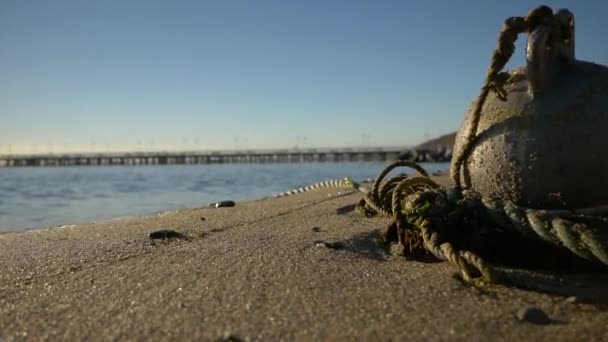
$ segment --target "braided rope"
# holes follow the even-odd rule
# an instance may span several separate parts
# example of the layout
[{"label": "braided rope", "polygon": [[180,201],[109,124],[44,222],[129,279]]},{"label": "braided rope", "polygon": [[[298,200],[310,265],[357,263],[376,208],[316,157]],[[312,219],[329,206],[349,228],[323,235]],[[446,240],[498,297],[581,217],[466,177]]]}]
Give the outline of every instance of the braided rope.
[{"label": "braided rope", "polygon": [[[398,160],[388,165],[379,175],[372,184],[370,191],[366,194],[365,199],[366,204],[375,211],[385,216],[392,216],[392,212],[391,203],[393,202],[387,199],[392,199],[392,193],[397,184],[402,181],[408,179],[407,175],[403,175],[392,178],[385,182],[384,179],[392,170],[398,167],[407,167],[412,168],[422,175],[428,178],[428,174],[425,169],[415,162],[404,160]],[[387,200],[382,200],[383,197]]]},{"label": "braided rope", "polygon": [[[492,216],[492,222],[500,222],[501,227],[517,231],[527,237],[545,241],[556,246],[562,246],[581,258],[608,265],[608,246],[603,246],[601,241],[593,229],[582,223],[577,223],[560,216],[561,210],[555,211],[534,209],[516,206],[510,201],[491,200],[482,198],[480,206],[488,216]],[[579,218],[599,218],[597,217],[579,215]]]},{"label": "braided rope", "polygon": [[274,195],[275,198],[289,196],[306,192],[316,189],[321,188],[327,188],[331,187],[335,188],[358,189],[359,185],[347,176],[342,179],[337,179],[327,180],[291,190]]}]

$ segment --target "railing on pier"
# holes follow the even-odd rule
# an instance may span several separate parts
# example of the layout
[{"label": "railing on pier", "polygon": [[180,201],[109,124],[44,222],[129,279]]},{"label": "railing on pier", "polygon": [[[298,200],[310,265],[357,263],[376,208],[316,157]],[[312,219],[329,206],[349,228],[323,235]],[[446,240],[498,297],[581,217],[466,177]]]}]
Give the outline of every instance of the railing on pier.
[{"label": "railing on pier", "polygon": [[425,151],[394,148],[373,148],[359,149],[345,148],[343,149],[310,149],[242,151],[186,152],[141,152],[119,153],[84,153],[62,154],[16,155],[0,155],[0,167],[88,166],[141,165],[205,164],[236,163],[293,163],[316,162],[350,162],[373,161],[386,161],[400,159],[407,159],[421,162],[438,161],[436,162],[449,161],[451,157],[451,150]]}]

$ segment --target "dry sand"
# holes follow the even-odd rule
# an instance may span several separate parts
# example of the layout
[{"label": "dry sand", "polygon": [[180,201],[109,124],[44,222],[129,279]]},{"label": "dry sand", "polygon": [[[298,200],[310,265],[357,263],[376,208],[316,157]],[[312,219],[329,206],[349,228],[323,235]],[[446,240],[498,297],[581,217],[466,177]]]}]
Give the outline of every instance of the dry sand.
[{"label": "dry sand", "polygon": [[[337,194],[337,190],[320,189],[301,195],[239,203],[233,208],[183,210],[152,217],[134,218],[65,228],[0,235],[0,341],[28,340],[214,340],[229,334],[243,340],[480,340],[552,340],[595,341],[608,340],[608,290],[605,276],[553,278],[543,286],[552,293],[528,291],[500,286],[491,286],[480,289],[469,287],[452,276],[456,272],[446,263],[421,263],[385,253],[372,242],[388,223],[387,219],[358,217],[351,209],[362,193]],[[516,311],[528,307],[539,307],[555,322],[543,325],[517,320]],[[158,229],[173,229],[191,237],[189,241],[152,241],[147,234]],[[318,240],[344,243],[342,249],[315,246]]]}]

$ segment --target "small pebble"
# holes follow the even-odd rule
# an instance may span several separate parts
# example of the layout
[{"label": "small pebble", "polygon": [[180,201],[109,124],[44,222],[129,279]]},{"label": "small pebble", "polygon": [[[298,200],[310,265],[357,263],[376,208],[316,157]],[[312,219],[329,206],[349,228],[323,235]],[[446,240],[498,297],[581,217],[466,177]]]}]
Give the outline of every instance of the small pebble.
[{"label": "small pebble", "polygon": [[217,202],[210,204],[210,207],[216,208],[225,207],[233,207],[235,206],[235,202],[233,201],[220,201],[222,202]]},{"label": "small pebble", "polygon": [[219,338],[215,341],[222,342],[239,342],[244,341],[243,339],[237,336],[227,333],[226,333],[221,337]]},{"label": "small pebble", "polygon": [[566,302],[571,303],[576,303],[578,302],[578,298],[575,296],[570,296],[565,299]]},{"label": "small pebble", "polygon": [[388,253],[391,255],[397,256],[401,256],[406,255],[406,251],[404,246],[400,244],[390,244],[388,247]]},{"label": "small pebble", "polygon": [[200,217],[201,222],[202,221],[205,221],[207,219],[204,217]]},{"label": "small pebble", "polygon": [[535,324],[544,325],[551,324],[553,321],[548,317],[544,311],[539,308],[535,307],[525,307],[518,310],[516,314],[518,320],[527,322]]},{"label": "small pebble", "polygon": [[311,230],[314,232],[320,232],[321,230],[321,228],[319,227],[313,227]]},{"label": "small pebble", "polygon": [[155,231],[148,234],[148,237],[152,239],[165,239],[178,238],[176,239],[182,238],[186,238],[186,236],[180,233],[173,230],[157,230],[159,231]]}]

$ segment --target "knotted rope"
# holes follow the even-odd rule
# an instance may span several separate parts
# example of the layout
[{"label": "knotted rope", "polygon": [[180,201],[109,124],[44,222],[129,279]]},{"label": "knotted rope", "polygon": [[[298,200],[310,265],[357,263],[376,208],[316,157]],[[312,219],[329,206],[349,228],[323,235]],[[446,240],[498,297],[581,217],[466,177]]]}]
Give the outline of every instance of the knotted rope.
[{"label": "knotted rope", "polygon": [[[404,247],[404,255],[417,255],[427,252],[439,259],[448,261],[459,270],[463,279],[476,283],[508,282],[507,277],[500,269],[487,263],[476,251],[483,251],[490,256],[495,252],[490,246],[499,246],[505,236],[533,243],[539,254],[545,251],[556,252],[569,258],[580,258],[595,264],[608,266],[608,247],[598,234],[598,229],[590,226],[582,221],[598,219],[597,217],[581,214],[568,217],[560,210],[542,210],[520,207],[509,201],[492,198],[485,198],[473,191],[442,187],[432,180],[420,165],[407,161],[396,161],[386,167],[358,206],[365,206],[374,212],[394,219],[385,235],[385,243],[396,241]],[[384,181],[385,176],[392,170],[400,166],[413,168],[423,175],[417,177],[397,176]],[[507,252],[506,261],[517,253]],[[501,246],[505,250],[511,246]]]}]

